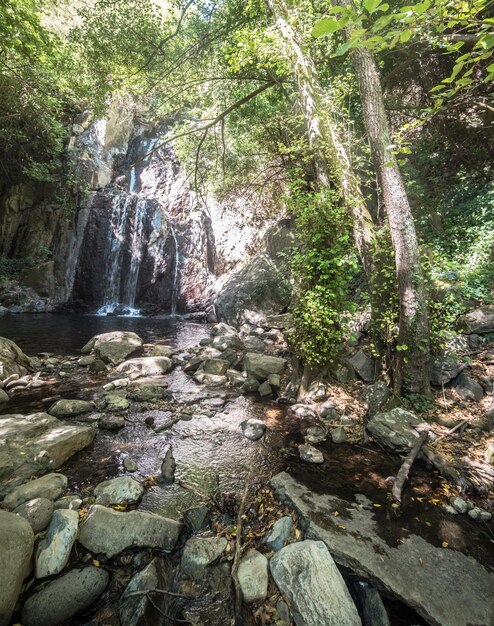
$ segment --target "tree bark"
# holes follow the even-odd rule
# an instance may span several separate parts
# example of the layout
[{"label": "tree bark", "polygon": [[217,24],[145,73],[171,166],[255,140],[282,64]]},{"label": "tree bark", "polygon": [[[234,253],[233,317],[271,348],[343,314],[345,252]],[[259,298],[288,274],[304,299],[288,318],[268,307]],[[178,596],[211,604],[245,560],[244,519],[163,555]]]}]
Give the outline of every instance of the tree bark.
[{"label": "tree bark", "polygon": [[289,9],[284,0],[266,0],[285,44],[286,54],[292,65],[298,88],[300,103],[306,123],[309,144],[314,153],[317,181],[323,187],[335,187],[341,192],[343,200],[353,216],[355,242],[371,289],[372,259],[372,247],[374,239],[374,224],[366,205],[348,155],[330,111],[324,103],[323,91],[318,78],[315,64],[298,31],[290,25]]},{"label": "tree bark", "polygon": [[396,392],[400,394],[430,394],[430,349],[427,292],[421,265],[419,247],[411,209],[396,157],[392,152],[390,133],[385,108],[382,90],[375,60],[370,50],[363,46],[353,49],[352,58],[360,92],[364,121],[387,215],[395,257],[400,307],[398,344],[402,349],[397,351],[394,384]]}]

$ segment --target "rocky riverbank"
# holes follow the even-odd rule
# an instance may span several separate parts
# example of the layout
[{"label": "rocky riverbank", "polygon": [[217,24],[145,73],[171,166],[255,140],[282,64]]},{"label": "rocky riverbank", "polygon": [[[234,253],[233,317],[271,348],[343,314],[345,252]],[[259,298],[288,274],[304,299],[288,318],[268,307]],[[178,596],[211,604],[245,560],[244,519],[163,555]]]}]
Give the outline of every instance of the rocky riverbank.
[{"label": "rocky riverbank", "polygon": [[[314,378],[303,397],[296,398],[291,361],[283,332],[286,316],[247,320],[239,330],[221,323],[205,331],[199,345],[184,350],[164,343],[147,344],[134,332],[112,332],[92,338],[74,357],[45,353],[29,358],[10,340],[1,339],[2,399],[0,458],[0,542],[5,584],[0,592],[0,624],[9,624],[12,616],[23,624],[97,623],[130,625],[155,623],[228,624],[240,619],[253,624],[439,624],[443,625],[491,624],[493,608],[483,600],[494,583],[488,552],[492,502],[459,495],[447,484],[419,469],[420,480],[412,481],[400,516],[389,496],[389,479],[399,466],[399,458],[379,459],[378,452],[360,450],[364,428],[382,446],[397,453],[410,448],[424,423],[430,430],[431,444],[441,451],[449,427],[388,404],[389,392],[381,382],[364,384],[365,365],[361,354],[345,365],[349,379],[345,384],[328,375]],[[454,598],[448,596],[452,576],[475,581]],[[489,436],[474,420],[469,430],[480,450]],[[389,604],[389,598],[403,602],[398,609]],[[444,397],[449,401],[456,392],[453,387]]]}]

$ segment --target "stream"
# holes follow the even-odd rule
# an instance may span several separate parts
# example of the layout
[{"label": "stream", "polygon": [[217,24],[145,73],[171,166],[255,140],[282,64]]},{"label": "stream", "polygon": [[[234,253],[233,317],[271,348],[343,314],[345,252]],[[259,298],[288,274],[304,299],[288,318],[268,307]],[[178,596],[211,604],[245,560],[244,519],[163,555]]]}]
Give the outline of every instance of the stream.
[{"label": "stream", "polygon": [[[132,404],[128,414],[126,426],[118,432],[99,431],[92,446],[73,456],[60,470],[69,478],[69,489],[85,493],[101,481],[124,474],[123,462],[128,456],[137,463],[138,470],[132,476],[141,482],[158,474],[166,450],[171,446],[177,463],[176,480],[173,485],[154,485],[147,490],[139,508],[176,519],[187,509],[203,502],[200,495],[241,494],[251,464],[256,464],[255,481],[262,486],[277,472],[286,471],[311,490],[353,501],[356,494],[363,494],[374,503],[379,534],[392,546],[410,534],[417,534],[436,547],[447,541],[451,548],[472,556],[488,568],[494,567],[494,557],[489,536],[483,527],[464,516],[447,521],[439,505],[447,502],[440,477],[420,464],[415,466],[406,489],[403,507],[398,515],[385,506],[389,489],[385,479],[396,474],[400,460],[372,445],[337,444],[327,441],[320,445],[326,459],[323,465],[309,465],[300,461],[296,445],[303,442],[303,429],[311,424],[290,413],[287,407],[270,400],[263,401],[231,391],[211,389],[197,384],[178,367],[166,376],[172,402],[191,410],[166,430],[157,434],[153,429],[167,423],[172,414],[166,408],[147,410],[145,405]],[[112,330],[133,330],[147,343],[164,343],[185,352],[210,334],[208,326],[172,317],[155,318],[49,314],[31,315],[25,314],[0,316],[0,335],[13,340],[30,356],[43,352],[76,357],[82,346],[94,335]],[[90,376],[83,379],[71,376],[52,384],[49,398],[45,388],[17,393],[3,413],[25,413],[46,409],[56,397],[90,399],[106,380]],[[389,600],[387,606],[393,625],[427,624],[424,620],[401,603]],[[252,417],[262,419],[268,428],[262,440],[253,442],[243,437],[240,422]]]}]

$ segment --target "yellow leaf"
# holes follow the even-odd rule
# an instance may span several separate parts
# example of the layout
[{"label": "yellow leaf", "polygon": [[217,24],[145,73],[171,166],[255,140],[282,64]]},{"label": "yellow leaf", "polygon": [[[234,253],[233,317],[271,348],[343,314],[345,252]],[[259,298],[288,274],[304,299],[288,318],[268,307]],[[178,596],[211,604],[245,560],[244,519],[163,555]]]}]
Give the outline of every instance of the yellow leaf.
[{"label": "yellow leaf", "polygon": [[423,568],[424,564],[423,559],[419,558],[419,562],[420,566],[422,566]]},{"label": "yellow leaf", "polygon": [[428,527],[431,527],[431,523],[427,521],[425,522]]},{"label": "yellow leaf", "polygon": [[92,564],[96,567],[100,567],[100,562],[98,560],[94,559],[93,561],[92,559]]},{"label": "yellow leaf", "polygon": [[298,528],[296,529],[295,530],[295,537],[297,541],[301,538],[301,532]]},{"label": "yellow leaf", "polygon": [[346,527],[345,525],[340,525],[342,524],[338,525],[338,528],[343,529],[343,530],[347,528]]},{"label": "yellow leaf", "polygon": [[373,503],[373,506],[377,508],[381,507],[382,505],[378,503]]},{"label": "yellow leaf", "polygon": [[448,542],[444,541],[443,541],[441,545],[442,545],[443,548],[447,548],[449,546]]},{"label": "yellow leaf", "polygon": [[399,505],[397,503],[393,503],[392,502],[391,507],[397,509],[395,508],[399,508]]},{"label": "yellow leaf", "polygon": [[339,516],[339,512],[337,511],[336,511],[332,514],[336,517]]}]

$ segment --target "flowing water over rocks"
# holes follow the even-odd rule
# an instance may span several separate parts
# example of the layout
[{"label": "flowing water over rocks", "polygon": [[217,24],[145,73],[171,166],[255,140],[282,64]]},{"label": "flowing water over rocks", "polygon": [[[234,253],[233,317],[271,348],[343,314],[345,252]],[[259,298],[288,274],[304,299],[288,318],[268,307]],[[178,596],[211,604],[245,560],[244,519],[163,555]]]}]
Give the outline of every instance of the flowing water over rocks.
[{"label": "flowing water over rocks", "polygon": [[[248,351],[242,366],[234,363],[242,341],[234,329],[219,324],[210,338],[210,327],[180,320],[41,315],[7,320],[21,348],[33,357],[41,372],[42,387],[18,387],[0,413],[26,414],[61,406],[59,401],[88,401],[93,410],[66,412],[59,419],[72,428],[89,429],[95,435],[93,444],[74,454],[60,469],[62,477],[52,474],[17,488],[4,502],[11,509],[42,500],[61,510],[52,520],[38,554],[37,575],[62,571],[44,590],[23,597],[25,623],[50,623],[45,611],[54,593],[68,585],[70,576],[84,587],[78,619],[61,601],[54,612],[66,623],[138,624],[144,613],[153,612],[154,624],[161,620],[145,589],[166,588],[177,596],[160,597],[160,611],[193,624],[229,624],[232,614],[230,573],[235,505],[248,481],[263,494],[270,479],[278,496],[298,512],[298,519],[280,505],[251,503],[246,523],[259,524],[265,507],[283,515],[268,534],[269,526],[255,526],[259,539],[241,560],[238,578],[254,607],[266,597],[267,560],[273,549],[279,555],[271,566],[272,575],[291,606],[297,624],[317,625],[310,616],[319,610],[326,594],[322,585],[320,600],[295,593],[297,585],[304,589],[320,556],[309,539],[323,540],[330,550],[320,557],[333,573],[350,623],[358,623],[352,602],[364,602],[359,581],[372,581],[382,593],[392,624],[489,625],[488,603],[481,602],[482,589],[487,593],[494,565],[486,528],[467,516],[450,517],[437,504],[441,481],[418,467],[409,486],[409,494],[399,515],[387,500],[386,480],[396,472],[400,461],[376,449],[335,443],[320,424],[315,443],[324,461],[317,465],[304,463],[298,454],[307,429],[314,436],[314,411],[307,405],[294,405],[290,411],[271,398],[263,401],[258,391],[247,396],[223,375],[206,373],[211,368],[237,367],[236,375],[246,382],[254,374],[274,384],[285,366],[284,358],[252,352],[253,336],[244,340]],[[144,360],[165,359],[174,365],[172,372],[151,376],[107,364],[101,374],[92,374],[89,367],[97,355],[76,355],[93,335],[120,329],[138,333],[143,339]],[[476,587],[462,590],[462,611],[448,606],[449,576],[476,579]],[[410,542],[420,543],[420,550],[408,557],[406,571],[417,583],[404,580],[391,555],[404,555]],[[197,384],[194,379],[199,371],[223,378],[221,386]],[[73,527],[61,521],[80,518],[76,552],[73,548]],[[248,422],[266,427],[250,440],[244,431]],[[299,561],[307,564],[306,578],[298,579],[294,572]],[[164,460],[173,458],[173,471],[162,481]],[[118,618],[119,601],[131,575],[132,579]],[[328,401],[326,409],[331,418],[340,419],[338,412]],[[117,431],[103,427],[110,418],[120,422]],[[422,618],[398,601],[397,597],[418,610]],[[329,552],[341,568],[345,584],[332,562]],[[90,562],[105,573],[93,575]],[[287,557],[292,549],[298,550],[295,560]],[[348,583],[353,599],[341,587]],[[428,567],[433,554],[438,566]],[[109,582],[108,590],[94,603]]]}]

